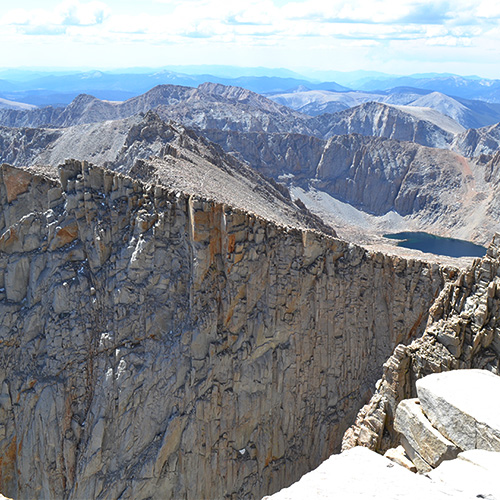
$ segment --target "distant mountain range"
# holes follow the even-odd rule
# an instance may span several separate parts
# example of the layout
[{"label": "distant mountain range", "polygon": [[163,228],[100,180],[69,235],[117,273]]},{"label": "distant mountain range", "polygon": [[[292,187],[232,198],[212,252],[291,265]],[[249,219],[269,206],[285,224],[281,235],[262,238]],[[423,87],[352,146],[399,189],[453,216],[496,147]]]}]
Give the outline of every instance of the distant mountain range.
[{"label": "distant mountain range", "polygon": [[[65,127],[126,118],[153,110],[164,120],[177,122],[200,131],[212,130],[277,133],[295,133],[326,139],[335,135],[358,134],[412,142],[425,146],[452,150],[471,156],[493,153],[499,146],[498,126],[494,125],[500,121],[495,119],[495,106],[477,101],[464,101],[469,106],[442,94],[435,93],[424,95],[412,94],[416,99],[409,105],[368,101],[341,111],[311,116],[301,113],[252,91],[243,88],[210,83],[204,83],[195,88],[175,85],[160,85],[141,95],[122,102],[111,102],[86,94],[81,94],[65,107],[53,107],[17,109],[0,108],[0,125],[11,127]],[[396,93],[395,102],[407,102],[402,93]],[[472,128],[468,125],[488,123],[485,127]],[[355,102],[351,92],[350,99]]]},{"label": "distant mountain range", "polygon": [[406,87],[398,87],[387,91],[371,92],[354,91],[348,92],[336,92],[321,90],[308,90],[301,88],[289,93],[275,94],[269,97],[274,101],[303,113],[314,116],[342,111],[369,102],[377,102],[389,104],[431,108],[453,119],[465,128],[479,128],[500,122],[500,103],[491,103],[479,100],[472,100],[456,97],[454,98],[440,92]]},{"label": "distant mountain range", "polygon": [[[314,101],[319,103],[301,111],[310,114],[339,111],[341,107],[335,107],[334,99],[322,97],[322,91],[347,93],[344,105],[353,91],[377,95],[379,101],[388,96],[398,100],[397,94],[414,96],[426,93],[438,92],[454,98],[484,101],[490,103],[500,103],[500,80],[437,74],[398,76],[369,72],[320,72],[306,76],[285,69],[247,68],[202,65],[198,66],[179,66],[156,69],[133,68],[109,71],[92,70],[88,71],[0,70],[0,98],[11,101],[42,106],[63,106],[69,104],[78,94],[87,93],[104,100],[121,101],[137,96],[160,84],[167,84],[196,87],[205,82],[218,83],[229,86],[238,86],[263,94],[285,94],[293,92],[317,91]],[[397,104],[409,104],[405,102],[384,101]],[[326,101],[330,105],[321,108]],[[308,96],[311,103],[314,96]],[[356,99],[363,99],[362,94]],[[400,97],[404,100],[411,97]]]},{"label": "distant mountain range", "polygon": [[[219,146],[200,146],[206,153],[245,163],[301,195],[304,203],[314,202],[317,213],[337,228],[338,203],[347,204],[362,217],[371,217],[378,228],[393,227],[393,219],[383,219],[388,213],[396,214],[422,229],[444,234],[452,227],[457,235],[484,243],[499,226],[495,215],[500,209],[499,164],[500,124],[474,129],[467,129],[451,117],[429,107],[369,102],[334,113],[326,113],[313,117],[293,110],[247,89],[205,82],[196,88],[162,84],[141,95],[122,102],[109,102],[84,94],[62,109],[51,107],[24,110],[0,109],[0,160],[16,165],[56,165],[68,158],[87,160],[124,172],[143,175],[136,165],[137,160],[177,158],[186,140],[196,151],[196,142],[207,140]],[[448,99],[426,93],[415,99],[427,98],[446,107]],[[171,137],[180,126],[187,128],[172,142]],[[453,110],[466,112],[468,108],[452,106]]]}]

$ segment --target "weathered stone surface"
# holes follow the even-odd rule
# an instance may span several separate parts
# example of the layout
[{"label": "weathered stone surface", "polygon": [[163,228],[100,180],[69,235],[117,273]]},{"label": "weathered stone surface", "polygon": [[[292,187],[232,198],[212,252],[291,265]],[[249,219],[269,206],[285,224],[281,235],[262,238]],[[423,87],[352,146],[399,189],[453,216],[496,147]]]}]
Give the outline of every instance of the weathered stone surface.
[{"label": "weathered stone surface", "polygon": [[417,468],[409,459],[403,447],[401,445],[396,448],[392,448],[388,450],[384,453],[384,456],[394,462],[404,467],[412,472],[417,472]]},{"label": "weathered stone surface", "polygon": [[434,482],[422,475],[415,474],[392,462],[388,459],[364,447],[356,447],[337,455],[333,455],[316,469],[305,475],[295,484],[263,499],[270,500],[300,500],[353,499],[360,500],[365,499],[404,500],[428,498],[434,500],[443,499],[465,499],[470,497],[461,493],[453,488],[453,484],[445,484],[438,482]]},{"label": "weathered stone surface", "polygon": [[418,380],[416,384],[417,392],[423,410],[430,421],[441,433],[463,450],[480,449],[495,451],[500,451],[500,377],[484,370],[456,370],[456,371],[433,374]]},{"label": "weathered stone surface", "polygon": [[444,462],[428,475],[433,481],[451,485],[457,490],[466,494],[471,498],[482,498],[492,500],[496,500],[500,499],[500,482],[498,476],[500,469],[500,453],[483,450],[471,450],[460,453],[457,459]]},{"label": "weathered stone surface", "polygon": [[408,441],[404,435],[401,435],[399,441],[405,450],[406,453],[411,461],[415,466],[418,472],[422,473],[426,473],[433,469],[431,466],[412,446]]},{"label": "weathered stone surface", "polygon": [[[461,272],[455,282],[446,284],[430,310],[428,322],[424,335],[407,346],[399,345],[385,364],[383,377],[377,384],[377,389],[370,402],[365,408],[371,408],[368,412],[360,412],[354,426],[347,431],[344,438],[343,450],[359,443],[353,436],[359,436],[364,428],[372,431],[373,412],[377,412],[376,421],[384,421],[384,426],[378,426],[371,441],[377,445],[371,448],[385,450],[398,444],[399,438],[393,427],[395,409],[400,401],[417,396],[415,384],[417,380],[427,375],[456,369],[479,368],[500,375],[500,235],[498,233],[492,241],[484,258],[476,260],[471,268]],[[456,339],[451,350],[443,342],[442,332],[452,332]],[[380,414],[380,407],[375,403],[385,400],[384,419]]]},{"label": "weathered stone surface", "polygon": [[415,451],[431,466],[435,467],[444,460],[448,460],[456,457],[460,450],[433,427],[422,411],[422,407],[418,399],[410,399],[401,401],[396,410],[394,425],[395,430],[405,436],[406,440]]},{"label": "weathered stone surface", "polygon": [[[20,218],[8,217],[2,233],[18,234],[19,242],[3,246],[0,252],[0,456],[0,492],[17,498],[188,498],[255,498],[288,485],[340,448],[341,437],[381,373],[380,368],[396,344],[423,330],[429,305],[443,285],[446,271],[436,265],[373,253],[313,230],[305,231],[271,222],[233,207],[91,167],[86,163],[70,162],[61,168],[61,183],[34,176],[28,191],[18,196]],[[0,206],[10,207],[0,183]],[[12,280],[13,272],[22,275],[22,288]],[[60,188],[60,201],[48,194]]]}]

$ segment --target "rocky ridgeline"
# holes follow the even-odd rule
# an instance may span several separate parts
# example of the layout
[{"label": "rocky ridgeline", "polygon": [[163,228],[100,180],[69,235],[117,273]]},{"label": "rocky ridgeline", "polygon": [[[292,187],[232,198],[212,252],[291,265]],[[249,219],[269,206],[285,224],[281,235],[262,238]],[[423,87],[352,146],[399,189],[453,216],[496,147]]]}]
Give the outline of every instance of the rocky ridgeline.
[{"label": "rocky ridgeline", "polygon": [[[304,476],[295,484],[265,499],[281,500],[320,499],[359,499],[368,498],[389,500],[406,499],[419,499],[423,496],[433,499],[461,499],[486,498],[491,500],[500,499],[500,483],[498,479],[498,468],[500,464],[500,378],[485,370],[455,370],[450,372],[429,375],[417,381],[418,399],[403,400],[397,407],[395,425],[400,434],[403,447],[389,450],[384,457],[363,447],[356,447],[331,457],[315,470]],[[415,474],[405,469],[417,470],[422,474]]]},{"label": "rocky ridgeline", "polygon": [[0,171],[0,391],[0,492],[15,498],[258,498],[292,483],[340,448],[342,435],[381,375],[381,367],[396,345],[422,333],[431,303],[455,271],[422,262],[370,252],[319,232],[283,226],[205,198],[138,181],[76,160],[60,166],[58,180],[4,165]]},{"label": "rocky ridgeline", "polygon": [[425,375],[456,369],[475,368],[485,369],[495,374],[500,374],[500,235],[496,235],[483,259],[477,259],[470,269],[462,271],[455,282],[447,284],[430,310],[428,322],[424,335],[408,345],[399,345],[385,364],[383,377],[377,384],[377,390],[371,400],[359,413],[355,423],[344,436],[343,448],[347,449],[357,445],[365,446],[378,451],[384,451],[398,443],[399,435],[394,429],[394,416],[397,405],[404,399],[417,397],[416,382]]}]

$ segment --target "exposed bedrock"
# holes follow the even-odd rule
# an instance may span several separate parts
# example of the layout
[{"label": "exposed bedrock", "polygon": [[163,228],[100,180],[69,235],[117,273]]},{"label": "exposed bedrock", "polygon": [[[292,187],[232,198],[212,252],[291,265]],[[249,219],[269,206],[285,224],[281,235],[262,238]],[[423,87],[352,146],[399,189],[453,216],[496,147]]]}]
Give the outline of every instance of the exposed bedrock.
[{"label": "exposed bedrock", "polygon": [[430,305],[454,271],[423,262],[373,253],[321,233],[281,226],[225,205],[151,185],[79,162],[68,162],[60,168],[60,182],[3,165],[0,174],[0,346],[0,492],[15,498],[134,498],[259,498],[292,483],[340,448],[342,436],[381,375],[381,367],[396,345],[422,333]]},{"label": "exposed bedrock", "polygon": [[416,381],[427,375],[457,369],[481,368],[498,375],[500,371],[500,236],[496,234],[493,239],[484,258],[476,260],[471,268],[461,272],[456,281],[446,285],[430,310],[428,322],[424,335],[407,345],[399,345],[385,364],[383,376],[377,383],[377,390],[368,404],[361,409],[353,426],[346,432],[343,442],[344,450],[361,444],[377,451],[384,451],[398,443],[399,437],[394,428],[395,409],[401,400],[417,397]]}]

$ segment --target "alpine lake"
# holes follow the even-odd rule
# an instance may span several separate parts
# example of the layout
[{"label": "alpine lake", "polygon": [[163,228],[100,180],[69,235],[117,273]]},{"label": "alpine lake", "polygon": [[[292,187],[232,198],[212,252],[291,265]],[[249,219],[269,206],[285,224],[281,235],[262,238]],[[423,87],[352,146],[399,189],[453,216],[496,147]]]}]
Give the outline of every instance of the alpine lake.
[{"label": "alpine lake", "polygon": [[441,237],[424,232],[401,232],[397,233],[391,233],[382,235],[386,238],[398,240],[397,246],[419,250],[424,252],[453,257],[483,257],[486,253],[486,247],[468,241],[452,238]]}]

